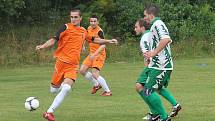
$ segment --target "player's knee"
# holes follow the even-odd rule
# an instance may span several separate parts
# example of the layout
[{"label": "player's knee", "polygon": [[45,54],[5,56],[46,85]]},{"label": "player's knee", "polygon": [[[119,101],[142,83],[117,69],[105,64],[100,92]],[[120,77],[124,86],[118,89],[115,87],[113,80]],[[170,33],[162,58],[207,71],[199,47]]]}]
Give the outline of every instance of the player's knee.
[{"label": "player's knee", "polygon": [[143,90],[144,86],[142,84],[138,83],[136,83],[135,88],[137,92],[139,92]]},{"label": "player's knee", "polygon": [[81,68],[79,72],[83,75],[87,74],[86,73],[86,70],[85,70]]}]

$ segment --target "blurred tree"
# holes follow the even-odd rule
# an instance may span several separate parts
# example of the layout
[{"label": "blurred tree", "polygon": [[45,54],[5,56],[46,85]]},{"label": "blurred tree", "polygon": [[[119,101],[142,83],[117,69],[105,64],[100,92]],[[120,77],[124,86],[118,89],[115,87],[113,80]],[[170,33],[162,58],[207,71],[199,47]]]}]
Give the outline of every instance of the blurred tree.
[{"label": "blurred tree", "polygon": [[0,30],[2,30],[4,25],[10,24],[11,23],[15,21],[21,14],[20,10],[24,8],[25,8],[25,4],[24,0],[0,0],[0,21],[1,25],[0,26]]},{"label": "blurred tree", "polygon": [[200,35],[204,38],[208,38],[207,34],[213,39],[215,35],[214,34],[215,8],[215,4],[214,0],[183,0],[179,1],[175,0],[147,0],[149,1],[141,0],[0,0],[0,22],[2,23],[0,26],[0,30],[3,30],[3,26],[10,25],[39,25],[50,24],[52,25],[57,24],[61,24],[69,21],[68,17],[69,11],[73,8],[80,8],[83,14],[83,20],[82,25],[87,28],[88,24],[88,19],[90,15],[95,14],[99,16],[101,25],[105,32],[110,34],[115,37],[119,37],[123,40],[133,40],[127,38],[134,37],[132,33],[134,28],[134,23],[136,19],[143,16],[143,12],[145,5],[151,2],[157,4],[160,8],[161,11],[160,16],[165,22],[170,30],[172,36],[176,41],[183,40],[191,37]]}]

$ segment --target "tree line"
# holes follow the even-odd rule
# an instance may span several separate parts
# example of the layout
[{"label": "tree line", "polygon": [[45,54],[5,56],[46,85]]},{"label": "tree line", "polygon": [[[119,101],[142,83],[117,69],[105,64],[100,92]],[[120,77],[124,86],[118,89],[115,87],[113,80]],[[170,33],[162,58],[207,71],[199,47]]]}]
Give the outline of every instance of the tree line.
[{"label": "tree line", "polygon": [[132,37],[133,25],[136,19],[143,16],[143,12],[145,5],[151,2],[155,3],[159,6],[161,11],[160,15],[170,29],[171,35],[176,41],[186,40],[192,37],[210,40],[215,37],[214,33],[215,29],[215,2],[212,0],[180,0],[182,1],[174,0],[147,0],[149,1],[141,0],[76,0],[0,0],[0,14],[1,30],[4,30],[10,28],[10,26],[23,25],[29,24],[30,25],[41,25],[49,23],[50,24],[68,21],[68,16],[70,8],[79,8],[82,10],[84,19],[82,23],[84,27],[88,25],[88,17],[92,14],[97,14],[101,18],[100,22],[102,26],[110,35],[114,36],[119,37],[123,40]]},{"label": "tree line", "polygon": [[120,45],[116,47],[114,46],[107,46],[107,52],[108,56],[107,61],[133,61],[131,62],[143,60],[141,56],[137,54],[139,51],[139,42],[140,38],[134,35],[134,24],[137,18],[143,17],[143,12],[146,5],[152,3],[157,4],[160,9],[160,16],[167,26],[169,30],[173,43],[172,51],[174,58],[181,57],[211,56],[215,55],[215,4],[214,0],[135,0],[0,0],[0,58],[0,65],[6,65],[4,66],[12,65],[29,64],[48,63],[53,61],[52,55],[49,50],[42,51],[38,53],[35,52],[35,46],[45,41],[57,31],[61,25],[70,22],[69,13],[72,8],[79,8],[82,12],[83,20],[81,24],[86,28],[89,26],[89,22],[88,17],[95,13],[100,19],[100,25],[104,31],[107,38],[116,38],[120,41]]}]

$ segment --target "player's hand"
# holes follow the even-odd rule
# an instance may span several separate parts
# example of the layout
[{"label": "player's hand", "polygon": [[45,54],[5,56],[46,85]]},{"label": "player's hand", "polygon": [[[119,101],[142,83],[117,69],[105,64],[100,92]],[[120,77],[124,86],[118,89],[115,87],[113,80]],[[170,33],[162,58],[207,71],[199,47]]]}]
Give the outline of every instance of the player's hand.
[{"label": "player's hand", "polygon": [[108,42],[112,44],[116,44],[117,46],[118,42],[116,39],[112,39]]},{"label": "player's hand", "polygon": [[38,47],[37,45],[35,50],[37,51],[43,49],[42,45],[38,45]]},{"label": "player's hand", "polygon": [[148,52],[144,52],[144,57],[149,59],[150,58],[154,57],[156,54],[154,51],[150,51]]}]

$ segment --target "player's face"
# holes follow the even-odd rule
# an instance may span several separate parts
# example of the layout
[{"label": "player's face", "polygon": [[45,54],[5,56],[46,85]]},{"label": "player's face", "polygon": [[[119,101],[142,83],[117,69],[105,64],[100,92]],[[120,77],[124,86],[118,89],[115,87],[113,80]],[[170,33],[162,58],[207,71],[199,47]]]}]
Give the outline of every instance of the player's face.
[{"label": "player's face", "polygon": [[79,26],[82,19],[82,17],[81,17],[79,12],[70,12],[70,15],[71,23],[76,26]]},{"label": "player's face", "polygon": [[146,9],[144,12],[144,20],[148,23],[152,22],[151,21],[151,15],[146,12]]},{"label": "player's face", "polygon": [[143,27],[140,27],[139,22],[136,22],[135,25],[135,29],[134,29],[136,33],[136,35],[141,35],[139,34],[143,33]]},{"label": "player's face", "polygon": [[99,23],[97,18],[90,18],[90,25],[92,28],[96,28],[96,27],[98,24]]}]

